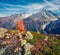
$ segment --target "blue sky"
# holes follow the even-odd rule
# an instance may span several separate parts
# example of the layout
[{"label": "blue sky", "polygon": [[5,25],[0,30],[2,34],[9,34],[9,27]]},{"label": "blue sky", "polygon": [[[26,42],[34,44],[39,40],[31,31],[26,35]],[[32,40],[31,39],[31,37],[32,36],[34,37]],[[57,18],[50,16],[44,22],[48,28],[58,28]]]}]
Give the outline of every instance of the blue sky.
[{"label": "blue sky", "polygon": [[0,17],[7,16],[14,14],[19,14],[25,12],[31,13],[35,13],[39,11],[44,8],[48,10],[57,11],[59,14],[60,12],[60,0],[0,0]]}]

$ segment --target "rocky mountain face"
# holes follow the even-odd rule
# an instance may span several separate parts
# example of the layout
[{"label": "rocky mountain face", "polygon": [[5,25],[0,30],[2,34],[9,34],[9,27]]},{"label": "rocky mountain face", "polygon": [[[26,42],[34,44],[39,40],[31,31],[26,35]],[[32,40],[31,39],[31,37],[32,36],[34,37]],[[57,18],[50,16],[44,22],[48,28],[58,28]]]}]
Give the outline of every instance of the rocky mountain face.
[{"label": "rocky mountain face", "polygon": [[26,25],[27,30],[38,31],[43,33],[47,33],[45,30],[46,26],[52,21],[52,22],[56,20],[58,20],[58,16],[51,12],[52,11],[44,10],[43,8],[43,10],[35,14],[33,14],[29,17],[26,19],[24,19],[25,27]]},{"label": "rocky mountain face", "polygon": [[9,29],[13,29],[16,24],[16,20],[17,21],[19,16],[15,14],[15,15],[10,16],[6,17],[4,17],[0,18],[0,27],[8,28]]},{"label": "rocky mountain face", "polygon": [[50,33],[55,34],[60,34],[60,25],[59,27],[60,23],[60,18],[59,20],[53,21],[50,22],[50,24],[46,26],[45,30],[46,32],[52,34]]},{"label": "rocky mountain face", "polygon": [[16,14],[6,17],[0,17],[0,27],[11,29],[15,29],[16,24],[19,19],[22,20],[22,24],[23,22],[23,20],[21,19],[23,19],[29,16],[29,14],[27,13],[24,13],[20,14]]},{"label": "rocky mountain face", "polygon": [[[42,9],[40,12],[28,16],[28,17],[25,17],[26,13],[23,14],[15,14],[15,15],[12,15],[7,17],[0,18],[0,27],[8,28],[8,29],[15,29],[18,20],[21,19],[24,24],[27,30],[29,30],[29,31],[37,31],[37,32],[41,32],[41,33],[54,33],[52,32],[51,24],[52,26],[54,26],[54,29],[55,27],[59,27],[55,25],[55,23],[58,23],[58,21],[55,20],[58,20],[58,15],[48,10]],[[51,29],[51,31],[48,30]],[[18,18],[21,17],[21,18]],[[58,24],[58,25],[60,25]],[[57,28],[56,29],[57,30]],[[25,14],[25,15],[24,14]],[[24,17],[24,18],[23,17]],[[56,21],[56,22],[55,21]],[[53,23],[54,23],[54,24]],[[21,24],[20,25],[21,25]],[[55,25],[55,26],[54,25]],[[57,33],[58,33],[58,32]]]}]

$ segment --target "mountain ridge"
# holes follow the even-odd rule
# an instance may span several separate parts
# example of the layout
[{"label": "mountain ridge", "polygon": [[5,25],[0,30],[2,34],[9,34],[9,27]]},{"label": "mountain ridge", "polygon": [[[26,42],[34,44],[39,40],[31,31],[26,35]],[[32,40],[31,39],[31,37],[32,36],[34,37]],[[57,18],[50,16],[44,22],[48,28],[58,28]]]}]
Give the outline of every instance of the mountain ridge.
[{"label": "mountain ridge", "polygon": [[[48,33],[45,28],[48,26],[46,25],[49,25],[51,21],[53,22],[59,19],[58,16],[51,11],[43,9],[42,10],[29,16],[25,18],[22,17],[21,14],[17,14],[6,17],[4,17],[0,18],[0,24],[1,22],[0,27],[4,27],[10,29],[15,29],[16,23],[16,22],[19,18],[20,16],[21,18],[22,19],[27,30],[32,31],[37,31],[43,33]],[[24,15],[24,14],[23,13],[23,15]],[[26,15],[26,14],[25,13],[25,15]],[[48,30],[48,29],[47,28],[47,30]],[[51,31],[52,31],[52,30],[51,29]]]}]

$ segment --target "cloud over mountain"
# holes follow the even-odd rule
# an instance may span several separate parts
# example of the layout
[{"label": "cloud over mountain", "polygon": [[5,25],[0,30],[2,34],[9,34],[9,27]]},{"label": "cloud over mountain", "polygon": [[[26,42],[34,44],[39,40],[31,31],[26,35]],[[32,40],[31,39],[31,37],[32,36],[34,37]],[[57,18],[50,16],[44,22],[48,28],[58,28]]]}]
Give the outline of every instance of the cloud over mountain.
[{"label": "cloud over mountain", "polygon": [[[53,1],[52,0],[37,0],[37,1],[33,0],[31,1],[31,0],[23,0],[23,1],[22,0],[14,0],[11,2],[11,0],[6,1],[6,0],[2,0],[2,1],[0,1],[0,15],[2,15],[3,14],[3,16],[7,16],[7,13],[9,15],[15,14],[16,12],[18,15],[19,13],[27,12],[27,13],[35,13],[39,11],[44,8],[48,10],[56,11],[60,13],[60,10],[59,9],[60,9],[60,6],[59,5],[60,5],[60,1],[59,0],[53,0]],[[5,14],[5,15],[4,14]],[[0,17],[1,17],[1,16]]]}]

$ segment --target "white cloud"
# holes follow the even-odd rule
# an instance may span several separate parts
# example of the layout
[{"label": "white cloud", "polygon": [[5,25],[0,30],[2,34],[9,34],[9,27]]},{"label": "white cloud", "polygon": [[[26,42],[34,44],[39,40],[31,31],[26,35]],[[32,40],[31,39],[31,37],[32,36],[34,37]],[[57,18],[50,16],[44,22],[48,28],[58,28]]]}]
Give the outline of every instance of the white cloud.
[{"label": "white cloud", "polygon": [[22,10],[24,9],[18,8],[5,8],[5,10],[12,11],[17,11]]},{"label": "white cloud", "polygon": [[17,5],[5,4],[0,4],[1,5],[2,5],[6,6],[5,5],[10,7],[6,7],[2,8],[2,10],[5,10],[11,12],[12,10],[12,14],[15,10],[15,12],[25,10],[27,12],[31,11],[35,11],[42,8],[46,6],[46,5],[34,4],[24,5],[26,6],[21,5]]},{"label": "white cloud", "polygon": [[44,0],[47,4],[55,9],[58,9],[60,7],[46,0]]},{"label": "white cloud", "polygon": [[16,7],[20,7],[20,5],[16,5],[10,4],[0,4],[1,5],[5,6],[9,6],[14,7],[15,6]]},{"label": "white cloud", "polygon": [[12,15],[10,14],[20,14],[20,12],[15,11],[17,12],[11,12],[7,11],[6,14],[7,15],[8,14]]},{"label": "white cloud", "polygon": [[15,8],[22,8],[33,9],[39,9],[44,7],[46,5],[37,4],[33,4],[23,5],[25,6],[21,5],[17,5],[7,4],[0,4],[0,5],[7,6]]},{"label": "white cloud", "polygon": [[5,6],[5,10],[14,11],[23,10],[27,9],[27,11],[30,10],[36,10],[41,9],[49,5],[50,6],[54,9],[58,9],[60,7],[56,5],[51,3],[52,2],[48,2],[47,0],[43,0],[47,3],[42,4],[38,4],[34,3],[36,4],[30,4],[22,6],[24,5],[18,5],[6,4],[0,4],[1,5],[2,5],[6,6],[5,5],[10,7],[6,7]]},{"label": "white cloud", "polygon": [[[42,9],[46,7],[46,9],[48,9],[48,10],[58,10],[60,7],[60,6],[55,4],[55,2],[58,3],[58,2],[56,2],[57,0],[54,0],[55,2],[52,1],[52,2],[49,2],[50,1],[44,0],[46,2],[42,4],[39,4],[39,3],[32,3],[32,4],[28,4],[28,5],[13,5],[13,4],[0,4],[0,5],[3,5],[5,7],[1,9],[0,10],[3,10],[4,11],[4,13],[6,13],[6,14],[0,14],[2,16],[4,15],[6,16],[8,14],[20,13],[20,12],[24,12],[24,11],[29,13],[35,13],[38,12],[40,9]],[[5,9],[6,11],[4,11]]]},{"label": "white cloud", "polygon": [[52,3],[53,1],[56,5],[56,3],[60,3],[60,0],[52,0]]},{"label": "white cloud", "polygon": [[0,12],[0,17],[3,17],[10,16],[2,13],[1,13]]},{"label": "white cloud", "polygon": [[25,6],[25,8],[32,9],[40,9],[44,7],[44,5],[36,4],[30,4],[32,5]]}]

